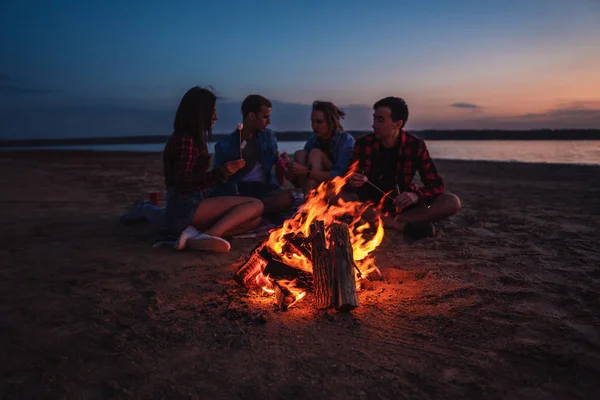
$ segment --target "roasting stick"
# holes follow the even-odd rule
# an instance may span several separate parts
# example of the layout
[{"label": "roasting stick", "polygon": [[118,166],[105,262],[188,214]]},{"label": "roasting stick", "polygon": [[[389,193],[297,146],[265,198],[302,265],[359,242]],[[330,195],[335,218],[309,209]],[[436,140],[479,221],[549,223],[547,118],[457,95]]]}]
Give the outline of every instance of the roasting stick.
[{"label": "roasting stick", "polygon": [[380,192],[385,195],[386,193],[381,189],[370,181],[365,174],[365,171],[363,170],[361,170],[361,174],[367,178],[366,183],[370,184],[371,186]]},{"label": "roasting stick", "polygon": [[[396,189],[396,195],[399,196],[401,192],[400,191],[399,185],[397,183],[395,187]],[[402,211],[403,207],[397,206],[396,207],[396,212],[399,213]]]},{"label": "roasting stick", "polygon": [[373,187],[380,192],[385,195],[386,193],[374,184],[368,180],[365,182],[369,184]]},{"label": "roasting stick", "polygon": [[242,141],[242,133],[243,125],[242,123],[238,123],[237,126],[238,131],[239,129],[239,142],[240,154],[240,158],[242,158],[242,151],[245,146],[245,141],[243,144]]}]

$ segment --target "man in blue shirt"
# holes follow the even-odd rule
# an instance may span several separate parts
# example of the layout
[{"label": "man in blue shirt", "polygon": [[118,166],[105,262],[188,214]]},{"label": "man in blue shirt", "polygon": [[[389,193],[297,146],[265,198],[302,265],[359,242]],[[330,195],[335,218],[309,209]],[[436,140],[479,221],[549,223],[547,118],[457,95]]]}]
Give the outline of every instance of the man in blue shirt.
[{"label": "man in blue shirt", "polygon": [[215,168],[225,164],[229,161],[243,158],[246,162],[244,168],[229,178],[227,182],[216,189],[214,194],[223,195],[236,195],[254,197],[262,200],[265,208],[265,213],[278,213],[291,210],[293,203],[293,197],[290,192],[282,189],[275,176],[274,168],[279,156],[277,141],[274,131],[266,128],[270,123],[272,104],[269,100],[262,96],[254,94],[246,97],[241,106],[243,121],[242,129],[233,132],[215,145]]},{"label": "man in blue shirt", "polygon": [[302,188],[305,194],[316,187],[322,182],[332,179],[337,176],[343,176],[348,170],[352,156],[355,143],[355,139],[348,133],[343,131],[341,120],[347,115],[331,102],[315,101],[312,108],[311,117],[311,123],[314,134],[308,140],[303,149],[294,153],[294,161],[288,162],[288,172],[285,176],[296,186]]}]

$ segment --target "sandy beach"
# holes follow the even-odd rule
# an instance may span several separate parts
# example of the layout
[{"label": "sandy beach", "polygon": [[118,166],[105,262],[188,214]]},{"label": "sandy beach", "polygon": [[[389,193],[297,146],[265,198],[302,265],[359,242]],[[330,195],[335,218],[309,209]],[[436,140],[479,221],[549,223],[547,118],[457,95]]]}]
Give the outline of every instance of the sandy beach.
[{"label": "sandy beach", "polygon": [[4,398],[51,398],[330,399],[470,398],[503,399],[589,399],[600,392],[600,166],[437,161],[448,190],[462,197],[463,211],[437,227],[437,237],[408,244],[398,233],[388,232],[374,255],[385,279],[359,294],[360,306],[350,314],[316,311],[309,296],[287,312],[274,311],[272,300],[240,288],[231,277],[258,240],[234,239],[230,254],[217,255],[150,247],[156,233],[146,224],[123,226],[118,218],[134,200],[157,188],[163,193],[161,153],[27,152],[0,152],[0,221],[0,312],[1,392]]}]

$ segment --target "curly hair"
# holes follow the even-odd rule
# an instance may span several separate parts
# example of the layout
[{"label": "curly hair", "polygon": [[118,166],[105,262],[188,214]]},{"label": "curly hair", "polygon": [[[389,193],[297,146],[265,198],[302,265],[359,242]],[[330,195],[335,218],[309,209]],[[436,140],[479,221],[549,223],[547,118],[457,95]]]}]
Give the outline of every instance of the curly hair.
[{"label": "curly hair", "polygon": [[318,101],[314,101],[312,107],[312,111],[319,111],[323,113],[326,121],[328,125],[331,136],[338,132],[343,131],[343,127],[340,121],[346,117],[346,113],[331,102]]}]

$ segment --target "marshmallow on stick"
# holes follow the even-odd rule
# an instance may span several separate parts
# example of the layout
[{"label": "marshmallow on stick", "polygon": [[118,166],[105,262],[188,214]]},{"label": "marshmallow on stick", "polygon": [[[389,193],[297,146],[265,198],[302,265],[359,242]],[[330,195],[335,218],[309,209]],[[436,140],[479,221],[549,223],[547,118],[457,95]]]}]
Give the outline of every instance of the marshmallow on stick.
[{"label": "marshmallow on stick", "polygon": [[242,133],[243,125],[242,123],[238,123],[237,126],[237,128],[239,132],[240,153],[240,158],[242,158],[242,151],[245,146],[246,142],[244,141],[242,144]]}]

